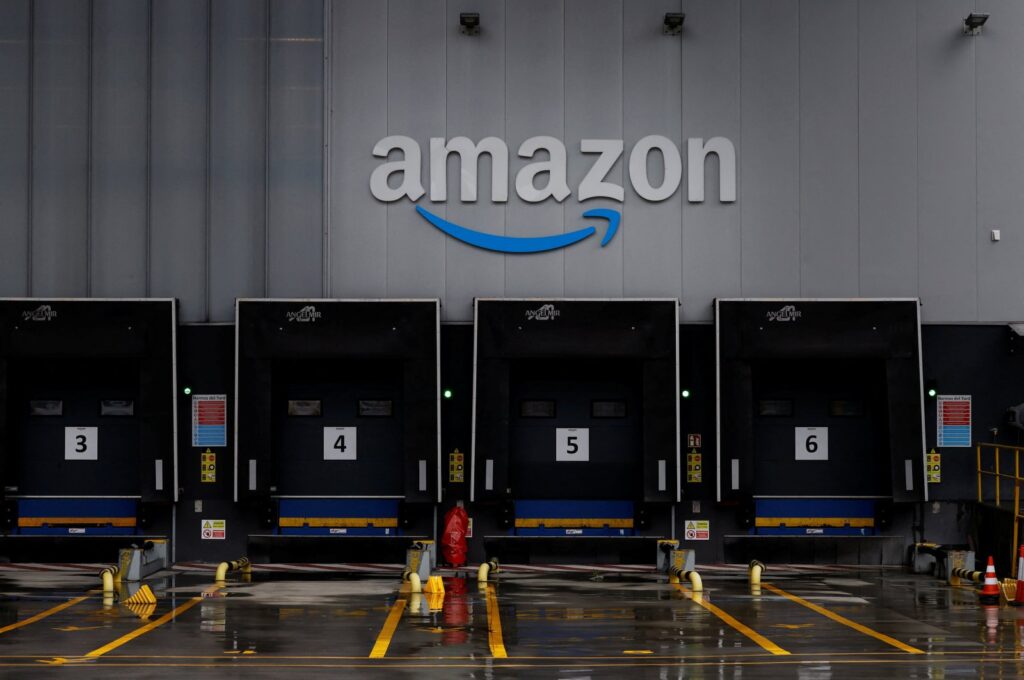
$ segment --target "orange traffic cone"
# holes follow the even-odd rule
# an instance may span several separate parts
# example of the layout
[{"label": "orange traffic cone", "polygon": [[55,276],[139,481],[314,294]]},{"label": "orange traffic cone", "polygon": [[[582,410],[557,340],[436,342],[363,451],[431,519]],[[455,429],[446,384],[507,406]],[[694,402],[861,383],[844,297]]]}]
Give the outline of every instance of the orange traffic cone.
[{"label": "orange traffic cone", "polygon": [[1014,600],[1009,603],[1013,606],[1024,606],[1024,543],[1019,548],[1016,590]]},{"label": "orange traffic cone", "polygon": [[985,574],[985,578],[983,586],[979,594],[979,601],[983,604],[998,605],[1000,594],[1000,587],[995,572],[993,558],[989,556]]}]

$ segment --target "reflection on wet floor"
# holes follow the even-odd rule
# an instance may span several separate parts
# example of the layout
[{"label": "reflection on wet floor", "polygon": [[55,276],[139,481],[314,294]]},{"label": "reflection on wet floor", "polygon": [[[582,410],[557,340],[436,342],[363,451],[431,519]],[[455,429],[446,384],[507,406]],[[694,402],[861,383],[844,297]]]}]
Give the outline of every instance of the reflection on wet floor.
[{"label": "reflection on wet floor", "polygon": [[649,575],[602,577],[505,574],[483,590],[472,577],[445,577],[443,593],[410,593],[392,577],[310,577],[294,574],[213,588],[207,575],[168,573],[148,581],[159,601],[146,607],[104,602],[91,576],[24,573],[0,576],[0,672],[60,665],[84,666],[75,672],[107,678],[115,666],[137,669],[139,677],[242,675],[276,677],[286,674],[351,672],[495,678],[509,677],[796,678],[1024,678],[1024,613],[1010,607],[980,607],[972,589],[950,587],[934,579],[881,569],[843,573],[769,572],[763,587],[752,591],[741,573],[707,570],[702,594]]}]

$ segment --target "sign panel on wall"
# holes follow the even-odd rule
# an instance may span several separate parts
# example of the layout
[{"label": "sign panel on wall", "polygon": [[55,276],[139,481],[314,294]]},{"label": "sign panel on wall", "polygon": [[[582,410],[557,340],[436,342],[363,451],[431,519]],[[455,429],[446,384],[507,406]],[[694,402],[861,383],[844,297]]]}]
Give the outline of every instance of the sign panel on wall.
[{"label": "sign panel on wall", "polygon": [[357,460],[357,427],[325,427],[323,439],[323,454],[324,460]]},{"label": "sign panel on wall", "polygon": [[227,426],[226,395],[192,395],[192,447],[226,447]]},{"label": "sign panel on wall", "polygon": [[556,461],[579,461],[584,462],[589,461],[589,428],[556,428],[556,440],[555,444],[556,456]]},{"label": "sign panel on wall", "polygon": [[201,540],[222,540],[226,539],[226,520],[222,519],[203,519],[201,522]]},{"label": "sign panel on wall", "polygon": [[795,427],[795,460],[828,461],[828,427]]},{"label": "sign panel on wall", "polygon": [[937,395],[937,447],[971,447],[971,395]]},{"label": "sign panel on wall", "polygon": [[98,460],[98,427],[65,427],[64,442],[64,460]]},{"label": "sign panel on wall", "polygon": [[710,540],[710,524],[709,520],[688,520],[685,522],[684,539],[692,541],[706,541]]}]

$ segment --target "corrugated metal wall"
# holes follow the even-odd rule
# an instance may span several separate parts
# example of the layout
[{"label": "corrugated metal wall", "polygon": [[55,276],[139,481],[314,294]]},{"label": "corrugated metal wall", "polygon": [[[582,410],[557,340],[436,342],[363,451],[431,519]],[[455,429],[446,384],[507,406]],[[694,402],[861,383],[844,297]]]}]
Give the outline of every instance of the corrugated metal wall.
[{"label": "corrugated metal wall", "polygon": [[[0,0],[0,295],[177,296],[186,321],[228,321],[234,296],[441,296],[448,320],[468,320],[474,295],[680,296],[686,320],[710,320],[713,296],[922,296],[926,321],[974,322],[1024,320],[1024,2],[1012,0],[16,0]],[[382,205],[369,194],[373,144],[388,134],[410,134],[426,152],[430,136],[502,136],[512,151],[510,177],[525,163],[513,153],[524,138],[543,134],[563,138],[570,150],[570,186],[576,186],[590,164],[577,147],[583,137],[624,138],[627,150],[647,133],[674,138],[728,136],[737,146],[740,196],[735,204],[690,204],[679,194],[660,204],[638,199],[619,160],[610,177],[627,185],[620,236],[604,249],[589,241],[563,251],[527,256],[487,254],[446,238],[416,216],[407,202]],[[528,205],[512,193],[509,202],[427,204],[453,221],[511,236],[573,229],[584,225],[578,200]],[[981,37],[963,37],[960,20],[972,10],[992,12]],[[458,32],[458,13],[480,11],[484,30],[472,39]],[[682,39],[660,34],[666,11],[687,12]],[[988,240],[993,228],[1002,229],[1002,242]],[[458,186],[454,161],[448,186]]]}]

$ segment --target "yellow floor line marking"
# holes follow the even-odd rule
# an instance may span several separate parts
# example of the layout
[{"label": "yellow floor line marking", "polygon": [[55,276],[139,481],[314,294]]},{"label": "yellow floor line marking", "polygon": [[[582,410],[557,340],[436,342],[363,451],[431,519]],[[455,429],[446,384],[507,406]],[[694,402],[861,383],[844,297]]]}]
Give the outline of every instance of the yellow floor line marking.
[{"label": "yellow floor line marking", "polygon": [[497,597],[495,588],[493,584],[488,584],[486,592],[486,606],[488,621],[488,641],[492,657],[497,658],[509,658],[503,642],[503,636]]},{"label": "yellow floor line marking", "polygon": [[29,625],[66,609],[84,600],[88,599],[88,596],[80,596],[69,600],[61,604],[34,615],[21,621],[0,628],[0,634]]},{"label": "yellow floor line marking", "polygon": [[103,646],[93,650],[84,655],[85,658],[97,658],[174,619],[203,600],[203,597],[193,597],[178,607],[158,618]]},{"label": "yellow floor line marking", "polygon": [[911,654],[926,654],[923,650],[913,647],[898,640],[861,624],[846,618],[830,610],[787,592],[771,584],[763,583],[762,586],[767,589],[830,619]]},{"label": "yellow floor line marking", "polygon": [[370,654],[369,658],[377,659],[384,658],[407,603],[407,599],[399,598],[395,602],[390,611],[378,636]]},{"label": "yellow floor line marking", "polygon": [[791,653],[784,649],[727,613],[704,599],[700,593],[695,593],[680,584],[675,584],[676,588],[692,600],[718,617],[724,622],[769,652],[774,655],[788,655]]}]

